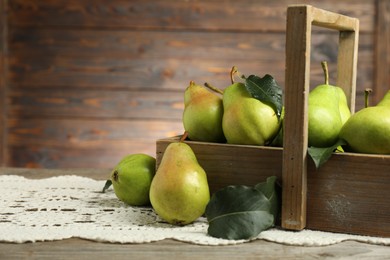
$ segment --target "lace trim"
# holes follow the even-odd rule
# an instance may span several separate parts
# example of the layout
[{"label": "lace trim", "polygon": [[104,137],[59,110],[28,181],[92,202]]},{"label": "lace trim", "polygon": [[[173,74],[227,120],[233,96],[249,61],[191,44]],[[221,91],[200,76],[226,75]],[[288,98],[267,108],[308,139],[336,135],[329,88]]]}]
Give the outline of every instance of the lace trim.
[{"label": "lace trim", "polygon": [[[213,238],[207,235],[208,224],[206,219],[202,217],[192,224],[181,227],[170,225],[159,218],[150,207],[132,207],[123,203],[116,198],[112,188],[108,189],[105,194],[101,192],[105,182],[78,176],[62,176],[36,180],[12,175],[1,175],[0,180],[0,189],[2,194],[0,198],[0,241],[16,243],[59,240],[74,237],[96,241],[116,243],[146,243],[169,238],[185,242],[203,245],[226,245],[243,243],[249,240],[240,240],[236,241]],[[256,239],[262,239],[290,245],[304,245],[309,246],[328,245],[348,240],[353,240],[375,244],[390,245],[390,238],[383,238],[349,235],[307,230],[299,232],[292,232],[281,230],[275,228],[261,233]]]}]

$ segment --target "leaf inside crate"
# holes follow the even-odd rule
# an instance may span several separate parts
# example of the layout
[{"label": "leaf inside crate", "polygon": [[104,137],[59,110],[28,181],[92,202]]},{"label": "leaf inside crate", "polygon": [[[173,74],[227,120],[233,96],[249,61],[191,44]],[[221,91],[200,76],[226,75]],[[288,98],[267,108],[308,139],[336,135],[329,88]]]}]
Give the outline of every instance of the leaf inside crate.
[{"label": "leaf inside crate", "polygon": [[251,75],[246,78],[244,76],[245,82],[245,86],[248,92],[255,98],[261,101],[270,105],[274,109],[277,116],[279,118],[281,117],[283,105],[282,93],[282,89],[271,75],[267,74],[262,78],[255,75]]},{"label": "leaf inside crate", "polygon": [[345,140],[341,139],[339,139],[334,145],[325,148],[311,147],[308,148],[308,153],[311,158],[315,164],[317,170],[318,169],[328,161],[334,152],[342,147],[342,146],[347,144]]}]

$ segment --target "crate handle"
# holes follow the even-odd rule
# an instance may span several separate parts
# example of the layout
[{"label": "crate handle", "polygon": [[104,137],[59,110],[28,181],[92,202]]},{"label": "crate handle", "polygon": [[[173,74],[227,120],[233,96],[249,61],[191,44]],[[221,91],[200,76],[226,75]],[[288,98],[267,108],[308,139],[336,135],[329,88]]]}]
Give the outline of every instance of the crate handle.
[{"label": "crate handle", "polygon": [[301,230],[306,227],[307,176],[308,117],[308,94],[310,90],[310,59],[311,29],[313,25],[339,31],[339,48],[337,62],[338,75],[336,85],[340,86],[345,92],[350,110],[353,114],[355,108],[356,76],[359,23],[358,19],[319,9],[309,5],[290,5],[287,9],[286,46],[285,96],[284,141],[282,175],[283,192],[282,197],[282,228],[293,230]]}]

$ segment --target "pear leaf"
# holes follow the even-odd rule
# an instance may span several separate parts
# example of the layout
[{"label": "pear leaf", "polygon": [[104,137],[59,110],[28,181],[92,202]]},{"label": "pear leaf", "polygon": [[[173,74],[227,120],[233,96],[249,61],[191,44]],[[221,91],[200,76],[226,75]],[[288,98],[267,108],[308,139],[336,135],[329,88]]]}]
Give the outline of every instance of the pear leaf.
[{"label": "pear leaf", "polygon": [[277,116],[279,118],[281,117],[283,105],[282,94],[282,89],[271,75],[267,74],[262,78],[255,75],[251,75],[246,78],[244,76],[245,82],[245,86],[247,90],[252,96],[260,101],[269,105],[274,109]]},{"label": "pear leaf", "polygon": [[334,151],[336,151],[339,147],[347,144],[345,140],[341,139],[337,139],[339,140],[333,145],[329,147],[322,148],[314,147],[309,147],[308,149],[308,153],[314,162],[317,170],[318,169],[323,165],[323,164],[327,162],[332,155]]},{"label": "pear leaf", "polygon": [[112,185],[112,181],[109,179],[108,179],[105,184],[103,188],[102,193],[106,193],[104,192]]},{"label": "pear leaf", "polygon": [[260,191],[267,197],[270,202],[270,212],[274,217],[274,219],[277,219],[279,215],[279,210],[281,203],[280,198],[281,188],[279,184],[277,182],[277,177],[275,176],[270,176],[272,177],[268,177],[266,181],[255,185],[255,188]]},{"label": "pear leaf", "polygon": [[273,226],[274,222],[274,216],[270,213],[271,203],[269,199],[259,190],[253,187],[242,185],[230,185],[214,193],[211,198],[206,208],[205,214],[209,223],[208,232],[209,235],[214,237],[233,240],[253,238],[263,231]]}]

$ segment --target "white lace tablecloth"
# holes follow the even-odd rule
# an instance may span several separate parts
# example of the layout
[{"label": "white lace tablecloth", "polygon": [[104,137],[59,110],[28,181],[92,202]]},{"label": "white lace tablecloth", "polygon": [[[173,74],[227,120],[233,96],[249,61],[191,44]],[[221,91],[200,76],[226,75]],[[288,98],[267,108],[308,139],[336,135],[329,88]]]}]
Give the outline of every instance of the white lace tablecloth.
[{"label": "white lace tablecloth", "polygon": [[[218,239],[207,235],[207,222],[205,218],[200,218],[193,224],[181,227],[169,225],[160,219],[150,207],[131,207],[119,201],[111,188],[105,193],[101,192],[105,182],[77,176],[64,176],[35,180],[13,175],[2,175],[0,179],[0,242],[6,242],[17,243],[58,240],[74,237],[96,241],[118,243],[145,243],[169,238],[186,242],[203,245],[225,245],[243,243],[248,240],[238,240],[240,241]],[[274,229],[263,232],[256,238],[291,245],[317,246],[328,245],[348,240],[352,240],[374,244],[390,245],[390,238],[385,238],[361,236],[306,230],[295,232]]]}]

